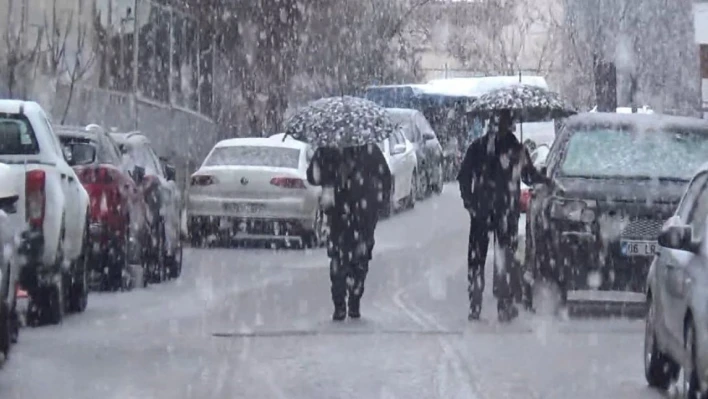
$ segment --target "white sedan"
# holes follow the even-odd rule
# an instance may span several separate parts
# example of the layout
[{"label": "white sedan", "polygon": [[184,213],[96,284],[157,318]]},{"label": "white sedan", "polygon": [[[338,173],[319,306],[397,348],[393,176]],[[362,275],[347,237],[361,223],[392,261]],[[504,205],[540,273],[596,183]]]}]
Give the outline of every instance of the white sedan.
[{"label": "white sedan", "polygon": [[188,227],[193,244],[198,245],[213,234],[241,240],[272,240],[297,241],[306,246],[318,246],[324,243],[326,233],[323,213],[320,204],[321,188],[308,184],[306,177],[306,170],[313,153],[312,149],[304,143],[295,140],[270,138],[235,138],[221,141],[212,149],[201,166],[191,177],[187,209]]},{"label": "white sedan", "polygon": [[386,217],[393,211],[406,207],[411,208],[415,205],[418,180],[416,175],[417,171],[417,158],[414,146],[405,136],[401,131],[397,131],[387,139],[378,144],[382,151],[390,169],[392,177],[392,183],[391,204],[383,210]]}]

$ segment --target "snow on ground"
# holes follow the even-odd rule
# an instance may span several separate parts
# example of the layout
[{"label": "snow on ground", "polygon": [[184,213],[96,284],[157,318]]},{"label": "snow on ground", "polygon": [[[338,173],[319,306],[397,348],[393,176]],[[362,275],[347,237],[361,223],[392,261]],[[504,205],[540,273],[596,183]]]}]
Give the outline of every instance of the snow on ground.
[{"label": "snow on ground", "polygon": [[466,264],[467,216],[461,207],[456,187],[449,185],[441,196],[417,204],[416,209],[382,222],[377,232],[377,246],[362,304],[363,320],[332,324],[327,263],[324,251],[233,249],[203,249],[186,251],[184,273],[180,280],[127,293],[92,295],[87,313],[66,318],[64,325],[24,330],[7,366],[0,372],[0,395],[3,399],[58,398],[384,398],[476,398],[656,398],[662,396],[646,387],[642,373],[642,322],[623,320],[574,320],[563,322],[525,315],[510,325],[499,325],[495,320],[495,306],[489,285],[483,315],[487,322],[467,322]]}]

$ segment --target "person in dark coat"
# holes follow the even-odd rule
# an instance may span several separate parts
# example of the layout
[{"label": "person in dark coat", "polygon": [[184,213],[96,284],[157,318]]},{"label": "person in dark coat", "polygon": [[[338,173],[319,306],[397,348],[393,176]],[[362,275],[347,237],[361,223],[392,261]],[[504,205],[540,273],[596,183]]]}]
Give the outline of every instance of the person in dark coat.
[{"label": "person in dark coat", "polygon": [[485,283],[484,269],[489,242],[489,232],[493,232],[499,245],[503,249],[501,259],[495,259],[495,267],[493,291],[497,301],[498,316],[501,321],[508,321],[519,315],[513,299],[521,296],[522,278],[513,258],[518,240],[520,180],[530,186],[537,184],[553,184],[553,182],[535,169],[530,160],[530,155],[512,132],[513,120],[510,110],[503,110],[498,113],[496,127],[493,122],[485,135],[474,140],[467,149],[457,178],[464,206],[470,214],[470,227],[468,253],[468,289],[470,304],[469,320],[479,320]]},{"label": "person in dark coat", "polygon": [[324,148],[317,149],[308,167],[307,176],[309,184],[323,186],[323,202],[327,202],[330,196],[333,200],[325,209],[330,229],[328,244],[328,255],[331,259],[330,266],[331,292],[334,308],[333,319],[337,321],[343,320],[347,314],[352,318],[360,318],[360,301],[364,291],[364,286],[375,242],[374,235],[381,207],[389,200],[388,194],[391,190],[391,174],[383,154],[376,144],[342,149]]}]

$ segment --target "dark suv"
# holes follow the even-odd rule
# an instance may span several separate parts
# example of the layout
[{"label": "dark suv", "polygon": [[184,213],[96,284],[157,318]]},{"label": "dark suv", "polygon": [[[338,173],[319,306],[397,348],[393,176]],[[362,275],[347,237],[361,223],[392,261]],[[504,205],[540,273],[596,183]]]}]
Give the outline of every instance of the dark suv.
[{"label": "dark suv", "polygon": [[544,171],[547,175],[560,183],[561,190],[552,191],[536,186],[532,195],[526,229],[526,265],[536,276],[560,283],[562,300],[603,303],[612,302],[632,303],[644,301],[643,295],[648,269],[657,249],[657,240],[663,222],[673,214],[689,181],[695,172],[708,158],[708,122],[698,119],[657,115],[591,113],[570,117],[551,148]]}]

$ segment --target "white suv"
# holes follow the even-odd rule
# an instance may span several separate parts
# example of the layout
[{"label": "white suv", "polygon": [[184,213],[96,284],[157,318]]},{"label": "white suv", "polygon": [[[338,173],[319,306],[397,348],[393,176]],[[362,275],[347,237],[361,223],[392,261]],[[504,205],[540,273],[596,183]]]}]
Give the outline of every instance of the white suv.
[{"label": "white suv", "polygon": [[87,270],[84,253],[88,246],[87,237],[87,213],[89,197],[69,163],[70,155],[62,147],[43,109],[37,103],[13,100],[0,100],[0,161],[25,174],[17,211],[26,221],[21,249],[26,261],[20,272],[20,284],[28,291],[30,298],[28,321],[32,324],[55,324],[60,323],[65,311],[81,312],[85,309],[88,297]]}]

